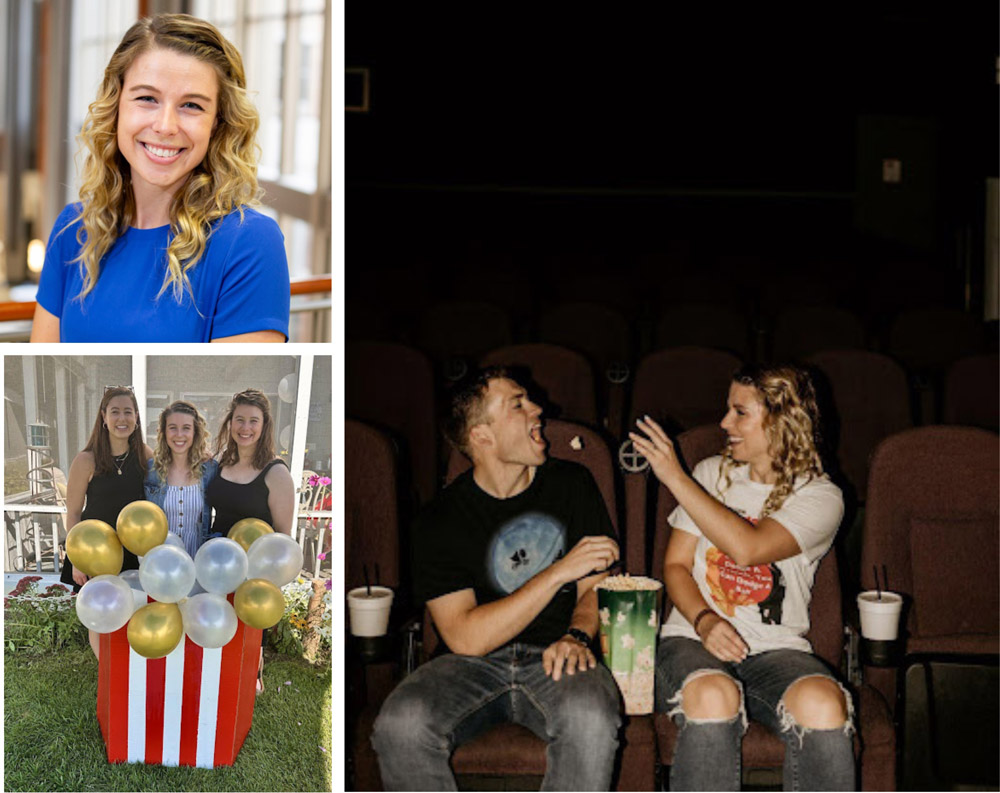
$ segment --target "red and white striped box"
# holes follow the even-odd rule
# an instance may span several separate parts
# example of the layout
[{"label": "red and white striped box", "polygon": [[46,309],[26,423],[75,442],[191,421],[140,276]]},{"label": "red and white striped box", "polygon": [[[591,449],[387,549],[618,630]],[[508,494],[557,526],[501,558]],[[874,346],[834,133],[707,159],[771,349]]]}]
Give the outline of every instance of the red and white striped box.
[{"label": "red and white striped box", "polygon": [[97,715],[110,763],[134,762],[207,768],[233,764],[251,727],[256,693],[256,676],[263,632],[239,622],[235,637],[221,649],[205,649],[185,637],[175,650],[162,659],[146,659],[131,649],[127,640],[127,626],[100,637]]}]

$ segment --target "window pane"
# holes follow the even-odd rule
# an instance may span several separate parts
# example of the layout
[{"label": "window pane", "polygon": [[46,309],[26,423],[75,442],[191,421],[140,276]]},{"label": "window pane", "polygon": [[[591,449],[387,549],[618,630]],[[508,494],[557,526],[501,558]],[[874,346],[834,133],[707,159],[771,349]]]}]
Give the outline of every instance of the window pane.
[{"label": "window pane", "polygon": [[5,356],[5,404],[4,429],[5,451],[4,490],[6,503],[64,504],[65,484],[71,461],[85,445],[93,428],[106,385],[131,384],[131,359],[126,356],[77,357],[63,356]]},{"label": "window pane", "polygon": [[257,138],[262,150],[258,176],[264,179],[277,180],[280,173],[282,137],[282,83],[284,75],[283,60],[285,40],[285,27],[283,19],[248,22],[246,29],[246,41],[243,53],[248,87],[260,114],[260,130]]},{"label": "window pane", "polygon": [[304,468],[315,472],[320,476],[330,477],[332,456],[332,401],[331,356],[316,356],[314,360],[307,438],[307,447],[304,462]]}]

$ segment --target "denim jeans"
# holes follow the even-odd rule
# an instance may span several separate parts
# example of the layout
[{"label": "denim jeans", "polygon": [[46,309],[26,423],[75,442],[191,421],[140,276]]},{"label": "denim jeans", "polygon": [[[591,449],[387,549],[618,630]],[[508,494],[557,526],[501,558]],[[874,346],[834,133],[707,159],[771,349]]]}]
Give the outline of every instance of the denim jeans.
[{"label": "denim jeans", "polygon": [[449,761],[454,749],[497,723],[514,722],[525,726],[548,743],[546,772],[541,790],[609,790],[620,724],[620,699],[617,686],[606,667],[599,663],[594,669],[563,676],[556,682],[545,674],[542,663],[543,648],[513,643],[483,657],[448,654],[429,661],[404,680],[387,698],[375,722],[372,739],[386,790],[457,790]]},{"label": "denim jeans", "polygon": [[[700,642],[682,636],[661,639],[657,652],[656,685],[656,710],[671,715],[679,729],[670,778],[670,790],[739,790],[741,779],[741,743],[749,718],[761,723],[779,735],[786,744],[782,783],[785,790],[852,790],[855,786],[853,739],[853,707],[850,694],[837,682],[847,702],[848,719],[843,726],[833,729],[813,729],[800,726],[784,705],[783,698],[789,687],[802,678],[820,676],[836,681],[826,665],[812,654],[796,650],[777,650],[751,655],[739,664],[721,661],[706,650]],[[722,672],[736,683],[741,695],[740,710],[733,719],[687,719],[683,710],[682,688],[689,681],[713,671]]]}]

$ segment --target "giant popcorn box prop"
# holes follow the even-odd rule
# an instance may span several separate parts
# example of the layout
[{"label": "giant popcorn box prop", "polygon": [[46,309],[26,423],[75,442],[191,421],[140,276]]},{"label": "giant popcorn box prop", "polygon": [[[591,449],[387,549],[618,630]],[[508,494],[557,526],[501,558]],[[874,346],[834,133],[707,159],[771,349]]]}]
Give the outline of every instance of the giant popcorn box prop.
[{"label": "giant popcorn box prop", "polygon": [[605,662],[611,671],[623,695],[626,715],[652,714],[654,707],[655,654],[660,618],[662,584],[658,580],[642,577],[612,576],[597,584],[601,646]]},{"label": "giant popcorn box prop", "polygon": [[[127,627],[100,635],[97,715],[110,763],[130,762],[208,768],[233,764],[251,727],[262,631],[239,621],[235,636],[227,645],[216,649],[202,648],[185,636],[174,651],[162,658],[148,660],[131,649],[127,637]],[[137,606],[146,604],[146,595],[136,592]]]}]

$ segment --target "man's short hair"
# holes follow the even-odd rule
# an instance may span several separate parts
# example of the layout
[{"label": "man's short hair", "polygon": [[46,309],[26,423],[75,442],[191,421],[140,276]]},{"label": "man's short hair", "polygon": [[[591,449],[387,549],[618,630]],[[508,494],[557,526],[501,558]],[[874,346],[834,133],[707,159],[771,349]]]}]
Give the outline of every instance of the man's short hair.
[{"label": "man's short hair", "polygon": [[442,423],[443,432],[448,442],[465,455],[471,457],[469,438],[471,428],[479,424],[485,423],[485,397],[491,380],[509,378],[508,370],[501,366],[491,366],[485,368],[473,370],[453,385],[449,393],[448,405]]}]

